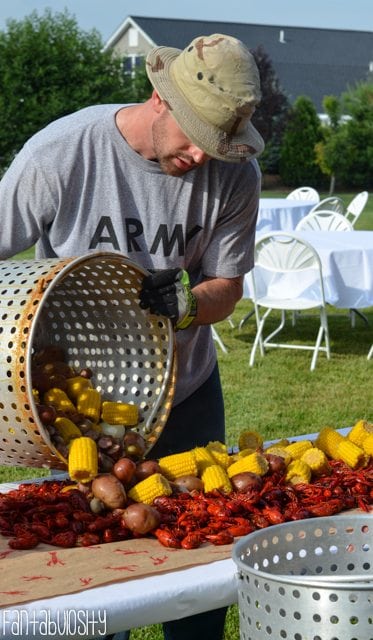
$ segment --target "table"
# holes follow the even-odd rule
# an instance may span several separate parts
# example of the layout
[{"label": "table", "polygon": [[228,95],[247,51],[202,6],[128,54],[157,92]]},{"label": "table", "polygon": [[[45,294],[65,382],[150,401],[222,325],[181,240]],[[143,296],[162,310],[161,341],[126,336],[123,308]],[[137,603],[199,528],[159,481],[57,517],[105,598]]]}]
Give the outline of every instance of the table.
[{"label": "table", "polygon": [[[220,561],[137,580],[116,583],[62,596],[35,601],[6,609],[0,609],[0,637],[6,640],[14,640],[17,634],[11,633],[10,622],[20,615],[31,620],[33,616],[40,620],[44,620],[47,611],[51,621],[57,620],[63,612],[78,610],[92,614],[106,611],[106,633],[114,633],[125,629],[163,622],[172,619],[177,619],[221,607],[237,603],[237,568],[232,558]],[[290,440],[315,439],[318,434],[313,433],[294,437]],[[69,634],[70,639],[92,638],[91,634]],[[0,491],[4,491],[8,488],[14,488],[14,484],[9,485],[0,485]],[[33,640],[45,640],[46,636],[33,635]],[[346,435],[350,428],[338,429],[341,434]],[[275,441],[268,441],[266,446]]]},{"label": "table", "polygon": [[[322,265],[326,302],[335,307],[343,309],[352,309],[367,308],[373,305],[373,231],[349,231],[345,232],[329,231],[304,231],[296,233],[299,237],[307,241],[314,246],[320,257]],[[306,287],[312,287],[312,280],[305,282],[299,274],[293,278],[291,286],[303,291]],[[244,284],[244,297],[250,298],[250,275],[246,274]],[[281,277],[279,277],[277,286],[281,286]],[[289,286],[289,280],[285,286]]]},{"label": "table", "polygon": [[308,200],[306,201],[283,198],[260,198],[258,216],[256,228],[257,233],[266,233],[273,230],[294,230],[297,224],[317,203],[317,201]]},{"label": "table", "polygon": [[[213,609],[237,603],[237,569],[233,560],[229,559],[175,572],[171,574],[162,574],[144,579],[132,580],[126,584],[122,582],[54,598],[40,600],[10,608],[0,610],[0,631],[2,640],[14,640],[8,621],[15,620],[21,611],[23,618],[43,620],[46,610],[52,621],[57,621],[63,612],[78,610],[87,613],[87,619],[96,612],[96,621],[100,615],[102,621],[106,615],[105,633],[113,633],[129,629],[181,618]],[[72,634],[65,636],[73,639],[92,638],[91,634]],[[100,637],[99,629],[103,632],[103,625],[96,625],[94,637]],[[42,639],[37,635],[32,635],[33,640]]]},{"label": "table", "polygon": [[353,308],[365,308],[373,306],[373,231],[324,232],[320,231],[308,232],[299,232],[299,236],[309,242],[316,248],[322,263],[326,302],[338,308],[348,309]]}]

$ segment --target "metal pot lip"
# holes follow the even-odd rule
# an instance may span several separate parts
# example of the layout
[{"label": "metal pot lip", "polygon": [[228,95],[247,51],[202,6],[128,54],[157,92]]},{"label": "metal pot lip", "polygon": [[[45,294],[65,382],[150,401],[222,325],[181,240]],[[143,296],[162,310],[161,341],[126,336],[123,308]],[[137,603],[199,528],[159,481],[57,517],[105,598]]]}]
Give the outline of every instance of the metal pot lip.
[{"label": "metal pot lip", "polygon": [[[259,579],[300,588],[338,589],[356,591],[371,591],[373,583],[373,574],[345,575],[336,576],[328,575],[298,575],[270,573],[247,565],[244,561],[249,541],[251,546],[258,540],[262,539],[265,531],[267,536],[272,538],[288,529],[292,531],[302,526],[308,528],[312,526],[334,528],[351,527],[356,528],[366,525],[373,526],[373,513],[355,514],[339,514],[335,516],[320,517],[282,523],[277,525],[272,525],[268,528],[256,530],[237,541],[234,545],[232,551],[232,557],[238,568],[238,576],[241,580],[247,572]],[[271,549],[272,556],[275,548]]]}]

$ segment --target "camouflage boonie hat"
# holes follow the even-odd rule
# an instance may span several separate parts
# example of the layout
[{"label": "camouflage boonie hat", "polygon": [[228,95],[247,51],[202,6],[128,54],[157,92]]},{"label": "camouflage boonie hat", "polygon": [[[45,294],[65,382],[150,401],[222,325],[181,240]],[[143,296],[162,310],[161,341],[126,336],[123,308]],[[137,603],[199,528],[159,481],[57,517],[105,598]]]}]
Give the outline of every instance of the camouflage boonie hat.
[{"label": "camouflage boonie hat", "polygon": [[184,50],[161,46],[150,51],[146,59],[147,74],[153,86],[168,106],[177,123],[189,140],[211,157],[231,162],[243,162],[260,154],[264,148],[264,141],[250,121],[255,109],[261,98],[259,74],[254,58],[242,42],[230,36],[219,34],[196,37]]}]

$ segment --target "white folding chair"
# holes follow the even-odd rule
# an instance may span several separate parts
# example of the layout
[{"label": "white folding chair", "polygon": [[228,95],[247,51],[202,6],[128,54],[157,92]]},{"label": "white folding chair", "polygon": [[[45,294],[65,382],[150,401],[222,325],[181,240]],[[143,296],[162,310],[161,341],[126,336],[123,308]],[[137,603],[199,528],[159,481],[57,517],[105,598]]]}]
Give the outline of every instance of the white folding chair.
[{"label": "white folding chair", "polygon": [[351,223],[353,227],[360,216],[367,203],[369,194],[366,190],[357,194],[351,201],[347,206],[345,214],[346,217]]},{"label": "white folding chair", "polygon": [[319,201],[309,212],[310,213],[317,210],[326,210],[337,211],[338,213],[345,214],[345,206],[343,201],[340,197],[336,196],[330,196]]},{"label": "white folding chair", "polygon": [[368,353],[367,359],[370,360],[373,356],[373,343]]},{"label": "white folding chair", "polygon": [[[314,370],[319,351],[323,351],[330,359],[330,346],[328,324],[321,263],[317,252],[310,243],[299,238],[295,233],[275,231],[260,237],[255,243],[255,267],[251,273],[257,330],[250,357],[250,367],[254,364],[256,352],[259,346],[262,357],[267,347],[308,350],[313,352],[310,370]],[[320,323],[315,345],[297,344],[273,342],[273,338],[284,328],[286,319],[286,311],[310,310],[308,309],[319,309]],[[273,309],[281,310],[281,319],[279,325],[267,337],[263,337],[265,322]],[[266,309],[261,316],[261,307]],[[323,338],[326,346],[321,346]],[[280,282],[283,277],[286,282]]]},{"label": "white folding chair", "polygon": [[216,329],[212,324],[211,326],[212,336],[213,338],[218,344],[224,353],[227,354],[228,352],[226,347],[224,343],[220,337]]},{"label": "white folding chair", "polygon": [[296,189],[289,193],[286,197],[287,199],[306,200],[313,200],[319,203],[320,199],[319,193],[314,188],[305,186]]},{"label": "white folding chair", "polygon": [[309,213],[299,221],[296,227],[296,231],[310,231],[314,230],[319,231],[352,231],[353,229],[352,225],[344,215],[335,211],[323,210],[317,210]]}]

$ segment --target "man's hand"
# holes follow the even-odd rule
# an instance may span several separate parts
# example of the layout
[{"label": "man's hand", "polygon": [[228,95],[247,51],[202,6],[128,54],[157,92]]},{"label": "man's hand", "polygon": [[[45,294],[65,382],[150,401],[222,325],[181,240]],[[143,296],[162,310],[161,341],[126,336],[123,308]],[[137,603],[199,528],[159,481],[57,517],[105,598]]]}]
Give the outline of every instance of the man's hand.
[{"label": "man's hand", "polygon": [[196,299],[191,290],[188,273],[184,270],[177,268],[160,270],[144,278],[143,285],[140,295],[140,307],[144,309],[149,309],[151,313],[168,317],[177,329],[185,329],[190,325],[196,315],[197,309]]}]

